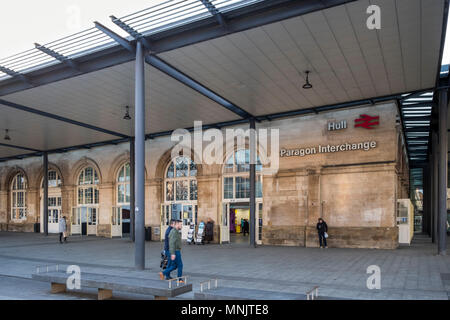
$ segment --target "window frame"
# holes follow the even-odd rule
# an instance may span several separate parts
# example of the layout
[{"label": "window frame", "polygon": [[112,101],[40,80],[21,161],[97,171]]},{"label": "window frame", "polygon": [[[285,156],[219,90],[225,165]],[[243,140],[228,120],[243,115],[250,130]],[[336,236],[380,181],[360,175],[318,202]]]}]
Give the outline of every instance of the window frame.
[{"label": "window frame", "polygon": [[[27,179],[24,173],[20,172],[13,177],[10,187],[11,205],[11,220],[20,222],[21,221],[25,221],[27,218],[27,194],[28,184]],[[19,189],[17,186],[17,179],[20,175],[23,180],[22,184],[22,188]],[[19,202],[19,194],[21,193],[23,201],[22,206],[18,206]],[[20,216],[19,210],[23,210],[23,215],[20,219],[19,214]]]},{"label": "window frame", "polygon": [[[97,206],[99,205],[99,190],[98,186],[100,182],[99,176],[97,170],[92,166],[87,166],[81,170],[78,176],[77,183],[77,190],[76,194],[77,204],[78,207]],[[88,169],[92,169],[91,183],[86,183],[86,172]],[[91,203],[87,203],[86,198],[90,193],[92,201]],[[83,201],[80,203],[80,190],[82,197]],[[94,201],[97,200],[97,202]]]}]

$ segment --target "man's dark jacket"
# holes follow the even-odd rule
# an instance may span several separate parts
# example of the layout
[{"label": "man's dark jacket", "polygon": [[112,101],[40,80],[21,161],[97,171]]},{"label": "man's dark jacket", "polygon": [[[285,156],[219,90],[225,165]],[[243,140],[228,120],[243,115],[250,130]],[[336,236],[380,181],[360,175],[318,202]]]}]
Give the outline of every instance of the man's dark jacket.
[{"label": "man's dark jacket", "polygon": [[174,228],[171,226],[169,226],[166,231],[165,234],[164,249],[165,251],[169,251],[169,237],[170,231]]},{"label": "man's dark jacket", "polygon": [[325,221],[321,222],[323,223],[317,223],[317,226],[316,227],[319,233],[324,233],[328,231],[328,229],[327,225]]}]

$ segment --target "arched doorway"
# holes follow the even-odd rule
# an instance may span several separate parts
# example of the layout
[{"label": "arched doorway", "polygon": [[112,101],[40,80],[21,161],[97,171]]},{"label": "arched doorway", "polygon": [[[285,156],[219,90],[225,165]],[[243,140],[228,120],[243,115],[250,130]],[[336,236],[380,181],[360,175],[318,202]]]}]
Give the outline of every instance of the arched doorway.
[{"label": "arched doorway", "polygon": [[116,181],[116,204],[113,208],[111,223],[111,236],[114,237],[121,236],[124,234],[130,234],[130,183],[131,179],[130,170],[130,163],[127,162],[121,166],[117,174]]},{"label": "arched doorway", "polygon": [[80,171],[77,182],[77,206],[73,208],[72,217],[72,225],[71,232],[72,234],[91,235],[97,235],[99,196],[99,191],[98,187],[99,181],[99,176],[97,172],[94,168],[89,166]]},{"label": "arched doorway", "polygon": [[28,186],[26,176],[22,173],[17,173],[14,177],[11,182],[10,188],[11,202],[11,222],[20,222],[26,220],[27,216],[27,190]]},{"label": "arched doorway", "polygon": [[[245,237],[243,232],[245,220],[250,224],[250,149],[240,149],[229,155],[223,167],[222,190],[222,209],[220,223],[220,243],[241,242],[249,242],[249,237]],[[262,214],[263,204],[262,199],[263,195],[262,190],[262,164],[258,155],[255,167],[256,171],[256,210],[255,215],[256,243],[262,244]]]},{"label": "arched doorway", "polygon": [[[49,233],[59,233],[59,220],[61,217],[62,197],[61,192],[61,187],[62,183],[61,178],[57,171],[50,169],[48,172],[48,230]],[[40,226],[41,224],[40,230],[42,234],[44,231],[44,203],[43,178],[41,182],[40,195]]]},{"label": "arched doorway", "polygon": [[165,171],[164,190],[164,202],[161,206],[161,239],[164,239],[164,235],[171,219],[182,220],[183,224],[182,231],[182,239],[187,239],[188,232],[191,225],[197,225],[197,213],[198,209],[197,202],[197,165],[189,158],[180,156],[170,161]]}]

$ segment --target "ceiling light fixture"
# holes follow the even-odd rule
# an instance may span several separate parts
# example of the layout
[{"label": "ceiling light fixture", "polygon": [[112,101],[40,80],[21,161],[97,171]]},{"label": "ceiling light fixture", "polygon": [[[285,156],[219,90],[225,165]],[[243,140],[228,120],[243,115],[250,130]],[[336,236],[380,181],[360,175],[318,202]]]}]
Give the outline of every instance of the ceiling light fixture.
[{"label": "ceiling light fixture", "polygon": [[131,118],[129,114],[129,106],[126,106],[126,113],[124,117],[122,118],[126,120],[131,120]]},{"label": "ceiling light fixture", "polygon": [[5,129],[5,135],[4,140],[9,140],[7,141],[11,140],[11,139],[8,133],[9,133],[9,130],[7,129]]},{"label": "ceiling light fixture", "polygon": [[309,83],[309,75],[310,71],[305,71],[306,75],[306,82],[303,86],[303,89],[311,89],[313,87],[312,84]]}]

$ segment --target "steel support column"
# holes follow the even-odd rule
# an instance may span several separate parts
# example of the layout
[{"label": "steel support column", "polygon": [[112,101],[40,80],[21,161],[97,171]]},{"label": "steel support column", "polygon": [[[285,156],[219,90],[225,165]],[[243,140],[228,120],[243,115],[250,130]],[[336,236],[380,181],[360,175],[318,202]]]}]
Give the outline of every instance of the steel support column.
[{"label": "steel support column", "polygon": [[135,240],[135,231],[134,233],[135,227],[135,143],[134,138],[131,138],[130,141],[130,240],[134,242]]},{"label": "steel support column", "polygon": [[428,165],[427,165],[423,167],[423,201],[422,222],[422,233],[430,234],[430,230],[429,225],[430,227],[429,218],[431,217],[429,207],[430,203],[429,198],[430,193],[429,190],[429,169]]},{"label": "steel support column", "polygon": [[135,83],[135,265],[136,269],[142,270],[145,269],[145,168],[145,109],[144,62],[144,49],[142,44],[138,41],[136,48]]},{"label": "steel support column", "polygon": [[44,229],[44,233],[47,237],[48,235],[48,153],[44,151],[43,156],[43,172],[44,170],[43,177],[43,212],[40,214],[43,214]]},{"label": "steel support column", "polygon": [[439,207],[438,203],[439,187],[439,163],[438,140],[436,130],[432,130],[432,142],[433,176],[433,194],[432,198],[433,206],[433,232],[434,236],[433,239],[433,243],[436,243],[438,238],[438,221]]},{"label": "steel support column", "polygon": [[447,183],[448,175],[447,177],[448,165],[448,127],[447,123],[448,113],[448,95],[447,90],[441,90],[439,93],[439,162],[439,196],[438,203],[439,207],[438,218],[438,255],[445,255],[446,253],[447,228],[446,224],[447,220]]},{"label": "steel support column", "polygon": [[256,206],[256,142],[255,119],[251,118],[250,121],[250,140],[249,144],[250,154],[250,230],[249,234],[250,238],[250,245],[256,247],[256,230],[255,226],[256,226],[255,220]]}]

